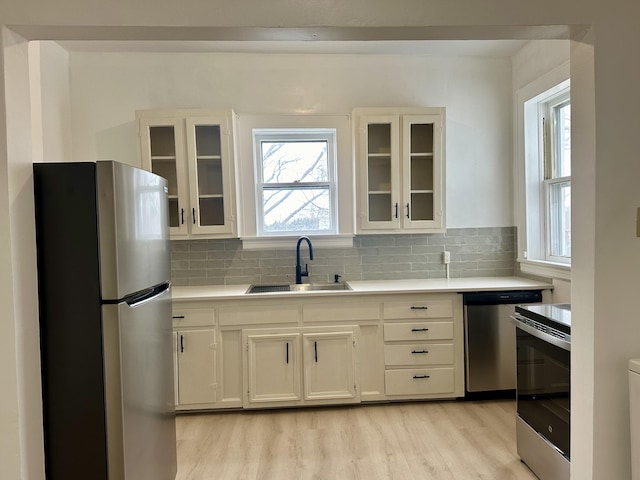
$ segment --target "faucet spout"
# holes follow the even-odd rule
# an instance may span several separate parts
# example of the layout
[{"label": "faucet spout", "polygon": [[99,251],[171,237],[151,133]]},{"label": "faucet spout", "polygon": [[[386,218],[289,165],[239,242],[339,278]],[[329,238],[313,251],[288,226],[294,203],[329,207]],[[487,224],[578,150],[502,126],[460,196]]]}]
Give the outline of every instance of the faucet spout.
[{"label": "faucet spout", "polygon": [[312,244],[310,240],[307,236],[302,236],[298,238],[296,248],[296,284],[302,284],[302,277],[308,276],[308,267],[306,264],[304,272],[301,267],[300,252],[300,246],[303,241],[307,242],[309,250],[309,256],[310,260],[313,260],[313,249]]}]

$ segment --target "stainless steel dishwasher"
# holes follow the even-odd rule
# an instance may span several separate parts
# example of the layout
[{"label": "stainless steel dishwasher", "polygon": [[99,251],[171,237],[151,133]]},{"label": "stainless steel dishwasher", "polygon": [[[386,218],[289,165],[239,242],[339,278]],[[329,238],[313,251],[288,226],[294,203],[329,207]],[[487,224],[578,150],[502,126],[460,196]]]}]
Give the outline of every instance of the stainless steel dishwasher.
[{"label": "stainless steel dishwasher", "polygon": [[516,341],[515,328],[510,318],[514,313],[516,304],[538,303],[542,301],[542,293],[538,290],[530,291],[488,291],[463,293],[465,346],[465,390],[468,397],[489,396],[515,396],[516,380]]}]

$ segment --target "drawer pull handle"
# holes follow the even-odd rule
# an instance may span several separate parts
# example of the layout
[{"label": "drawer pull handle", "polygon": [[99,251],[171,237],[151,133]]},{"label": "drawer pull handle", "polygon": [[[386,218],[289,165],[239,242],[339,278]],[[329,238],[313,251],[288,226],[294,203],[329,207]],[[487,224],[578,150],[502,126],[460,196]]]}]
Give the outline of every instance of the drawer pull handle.
[{"label": "drawer pull handle", "polygon": [[414,350],[410,353],[415,354],[427,354],[430,352],[426,350]]},{"label": "drawer pull handle", "polygon": [[427,379],[431,377],[428,375],[415,375],[414,374],[413,379]]},{"label": "drawer pull handle", "polygon": [[410,309],[413,310],[427,310],[428,308],[428,306],[411,306]]},{"label": "drawer pull handle", "polygon": [[414,328],[410,331],[415,332],[429,331],[429,329],[427,328]]},{"label": "drawer pull handle", "polygon": [[183,319],[185,318],[184,315],[177,315],[179,316],[174,316],[171,318],[176,319]]}]

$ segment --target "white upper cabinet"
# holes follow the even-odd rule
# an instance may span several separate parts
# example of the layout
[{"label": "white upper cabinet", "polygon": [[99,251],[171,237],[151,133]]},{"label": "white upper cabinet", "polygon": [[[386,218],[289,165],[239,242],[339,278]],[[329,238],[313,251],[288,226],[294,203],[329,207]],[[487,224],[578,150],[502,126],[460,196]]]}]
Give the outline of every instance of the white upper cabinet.
[{"label": "white upper cabinet", "polygon": [[143,168],[163,176],[169,182],[170,230],[172,239],[195,237],[200,238],[223,238],[237,236],[235,211],[234,160],[234,146],[233,129],[235,115],[232,110],[149,110],[136,112],[138,123]]},{"label": "white upper cabinet", "polygon": [[444,168],[445,108],[439,107],[419,109],[355,109],[354,114],[357,139],[357,164],[359,183],[357,214],[359,233],[445,232],[444,191]]}]

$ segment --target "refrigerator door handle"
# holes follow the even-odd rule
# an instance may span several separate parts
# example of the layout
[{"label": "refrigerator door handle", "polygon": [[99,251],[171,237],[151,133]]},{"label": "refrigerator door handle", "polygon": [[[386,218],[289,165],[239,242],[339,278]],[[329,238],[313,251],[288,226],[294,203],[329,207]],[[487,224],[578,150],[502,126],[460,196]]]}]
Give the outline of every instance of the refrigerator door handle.
[{"label": "refrigerator door handle", "polygon": [[129,307],[134,308],[138,306],[154,300],[164,295],[170,291],[171,284],[172,283],[169,282],[153,287],[143,292],[126,297],[123,301],[129,305]]}]

